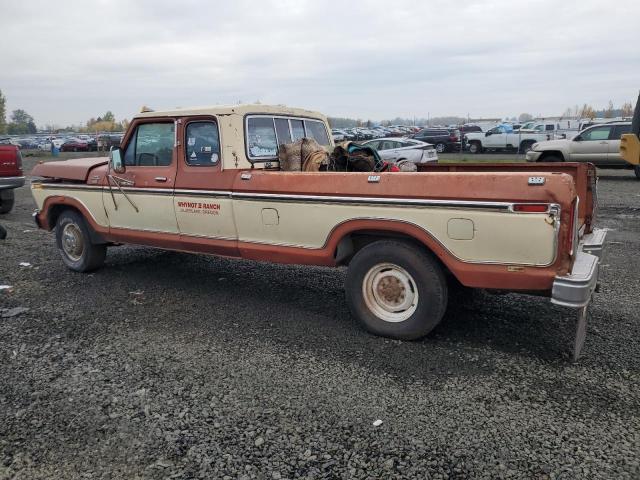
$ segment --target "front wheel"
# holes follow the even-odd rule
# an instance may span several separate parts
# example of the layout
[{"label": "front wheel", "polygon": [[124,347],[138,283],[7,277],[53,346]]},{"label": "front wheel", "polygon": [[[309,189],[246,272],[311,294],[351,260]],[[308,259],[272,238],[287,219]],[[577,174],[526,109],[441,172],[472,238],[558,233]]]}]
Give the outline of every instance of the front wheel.
[{"label": "front wheel", "polygon": [[437,143],[435,146],[437,153],[444,153],[446,149],[446,145],[443,143]]},{"label": "front wheel", "polygon": [[535,142],[529,141],[523,141],[520,146],[520,153],[527,153],[532,147]]},{"label": "front wheel", "polygon": [[102,244],[92,244],[89,227],[83,217],[78,212],[71,210],[65,210],[58,218],[56,225],[56,243],[63,261],[67,267],[74,271],[83,272],[88,272],[96,269],[102,266],[104,262],[106,254],[106,245]]},{"label": "front wheel", "polygon": [[377,335],[404,340],[411,340],[426,336],[441,320],[447,307],[447,283],[439,264],[431,254],[407,242],[391,240],[373,242],[361,249],[351,261],[347,275],[346,290],[347,302],[352,313],[371,332]]},{"label": "front wheel", "polygon": [[480,143],[478,142],[471,142],[469,145],[469,149],[470,153],[474,154],[478,154],[482,152],[482,147]]}]

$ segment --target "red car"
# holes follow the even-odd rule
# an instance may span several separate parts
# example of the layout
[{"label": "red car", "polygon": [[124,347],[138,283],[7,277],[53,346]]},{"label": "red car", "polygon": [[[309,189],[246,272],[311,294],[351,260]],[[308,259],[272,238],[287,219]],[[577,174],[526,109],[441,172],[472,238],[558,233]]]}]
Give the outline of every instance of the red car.
[{"label": "red car", "polygon": [[14,202],[14,189],[23,186],[25,182],[25,178],[22,169],[22,159],[20,151],[16,145],[0,143],[0,214],[7,213],[13,208]]},{"label": "red car", "polygon": [[77,140],[71,140],[66,142],[61,145],[60,151],[65,152],[89,151],[90,147],[88,142]]}]

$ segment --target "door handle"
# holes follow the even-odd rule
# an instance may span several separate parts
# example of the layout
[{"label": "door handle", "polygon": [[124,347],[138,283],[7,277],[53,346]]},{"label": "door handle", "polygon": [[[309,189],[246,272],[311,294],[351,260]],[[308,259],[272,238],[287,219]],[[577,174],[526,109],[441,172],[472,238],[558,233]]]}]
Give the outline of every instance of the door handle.
[{"label": "door handle", "polygon": [[606,145],[609,143],[606,141],[601,141],[600,144],[602,145]]},{"label": "door handle", "polygon": [[158,182],[167,182],[167,177],[157,176],[159,177],[155,177],[155,181]]}]

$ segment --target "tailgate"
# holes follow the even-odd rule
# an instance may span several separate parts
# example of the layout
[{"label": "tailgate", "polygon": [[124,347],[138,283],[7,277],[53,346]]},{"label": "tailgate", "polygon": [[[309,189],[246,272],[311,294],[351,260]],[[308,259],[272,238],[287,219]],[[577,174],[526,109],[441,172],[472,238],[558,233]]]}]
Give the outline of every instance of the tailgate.
[{"label": "tailgate", "polygon": [[482,163],[422,164],[417,166],[419,172],[440,172],[444,171],[455,172],[520,172],[524,171],[531,172],[531,176],[538,176],[544,173],[564,173],[573,177],[579,201],[579,209],[578,213],[580,229],[584,226],[584,234],[592,233],[597,205],[597,180],[596,167],[589,163],[572,163],[568,162],[554,163],[524,163]]},{"label": "tailgate", "polygon": [[11,145],[0,145],[0,177],[17,176],[22,176],[22,159],[18,147]]}]

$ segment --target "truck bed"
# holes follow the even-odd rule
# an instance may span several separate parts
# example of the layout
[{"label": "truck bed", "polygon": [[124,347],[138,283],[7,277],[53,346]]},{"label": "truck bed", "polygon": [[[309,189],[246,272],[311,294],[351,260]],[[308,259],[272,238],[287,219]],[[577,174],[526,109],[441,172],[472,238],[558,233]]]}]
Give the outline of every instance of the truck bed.
[{"label": "truck bed", "polygon": [[591,233],[596,213],[597,201],[597,177],[596,168],[593,164],[572,162],[532,163],[482,163],[421,164],[417,166],[419,172],[480,172],[484,173],[495,172],[518,172],[527,171],[535,175],[544,173],[559,174],[567,174],[573,177],[580,200],[579,209],[580,225],[584,225],[584,234]]}]

